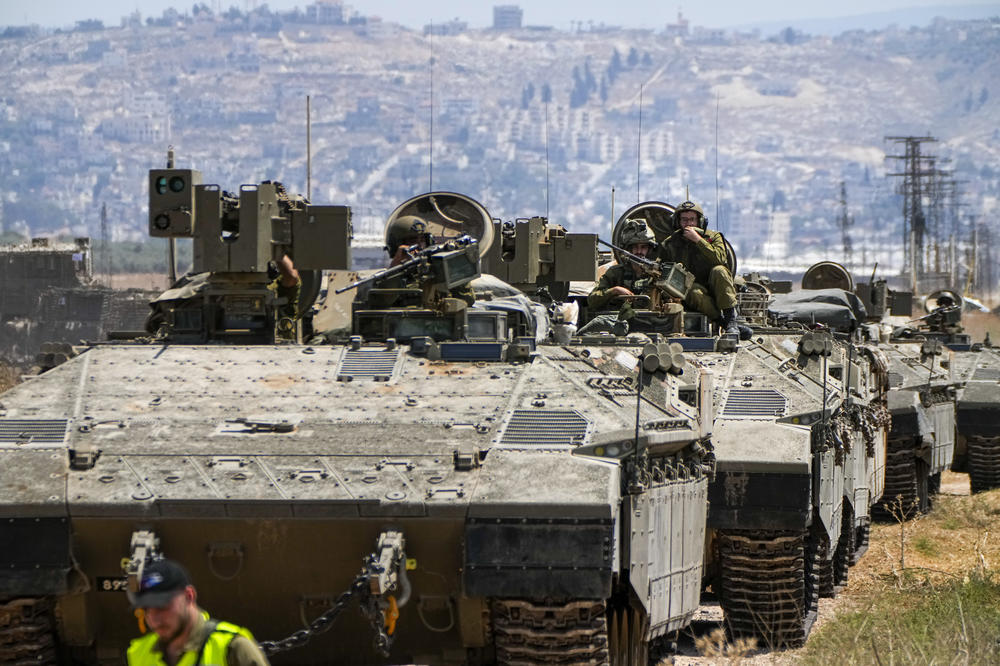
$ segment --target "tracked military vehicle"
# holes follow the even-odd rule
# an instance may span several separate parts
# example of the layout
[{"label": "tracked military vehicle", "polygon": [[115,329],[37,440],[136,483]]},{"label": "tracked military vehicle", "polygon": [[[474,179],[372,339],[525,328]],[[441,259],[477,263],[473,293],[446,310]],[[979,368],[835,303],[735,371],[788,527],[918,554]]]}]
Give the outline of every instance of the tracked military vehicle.
[{"label": "tracked military vehicle", "polygon": [[350,212],[288,196],[272,183],[259,183],[230,196],[192,170],[166,169],[150,173],[150,232],[167,238],[192,238],[204,286],[158,300],[150,338],[93,344],[81,354],[0,396],[0,611],[11,631],[0,632],[0,661],[121,663],[128,642],[145,630],[125,598],[149,561],[163,555],[183,562],[192,573],[203,606],[217,616],[250,627],[276,664],[345,663],[646,663],[651,644],[688,623],[698,606],[708,488],[713,467],[710,375],[665,343],[559,346],[544,342],[545,320],[514,293],[470,306],[450,294],[477,275],[482,237],[464,235],[491,222],[484,208],[460,205],[447,215],[456,232],[411,256],[396,273],[371,280],[354,300],[352,330],[304,345],[302,321],[278,314],[285,303],[268,288],[267,261],[292,256],[299,270],[348,269]]},{"label": "tracked military vehicle", "polygon": [[710,488],[709,526],[715,533],[716,564],[714,586],[726,615],[726,624],[735,636],[755,636],[768,646],[795,646],[804,643],[816,615],[818,596],[833,596],[847,582],[848,570],[867,549],[871,505],[883,495],[886,434],[890,422],[886,403],[887,378],[885,358],[875,349],[863,346],[851,334],[827,327],[809,328],[768,315],[759,307],[764,291],[754,287],[740,294],[741,308],[754,330],[753,339],[717,361],[716,428],[717,476]]},{"label": "tracked military vehicle", "polygon": [[[714,335],[710,322],[699,313],[677,312],[667,340],[682,345],[688,358],[708,370],[714,378],[713,440],[717,471],[709,486],[706,581],[723,608],[727,627],[737,636],[752,636],[768,647],[801,645],[810,631],[821,593],[832,595],[846,581],[848,568],[866,549],[870,507],[882,494],[888,414],[885,405],[887,378],[885,358],[875,349],[860,345],[855,338],[767,317],[768,291],[762,284],[749,285],[740,297],[743,315],[754,327],[753,339],[740,343]],[[670,233],[665,221],[672,207],[660,201],[633,206],[619,220],[612,238],[616,238],[626,220],[644,220],[656,234]],[[679,279],[664,286],[666,307],[687,282],[677,266],[662,267],[661,275]],[[582,335],[583,344],[599,344],[600,336]],[[735,255],[731,254],[731,270],[735,270]]]},{"label": "tracked military vehicle", "polygon": [[[956,392],[960,384],[951,366],[955,354],[946,341],[968,348],[956,326],[955,310],[939,311],[932,317],[908,320],[912,310],[912,295],[906,292],[891,292],[884,280],[872,280],[867,284],[857,285],[856,291],[863,300],[869,324],[863,327],[869,340],[881,342],[880,347],[889,359],[889,407],[892,414],[892,427],[889,436],[885,494],[877,512],[883,518],[892,520],[928,510],[940,486],[941,473],[952,466],[956,450]],[[903,326],[892,326],[893,322],[908,322]]]},{"label": "tracked military vehicle", "polygon": [[[939,290],[923,299],[924,315],[892,330],[893,342],[908,342],[930,352],[924,356],[939,358],[939,363],[950,376],[953,386],[955,409],[955,443],[952,470],[968,472],[972,491],[977,492],[1000,486],[1000,356],[987,340],[975,344],[963,330],[961,319],[964,303],[957,291]],[[889,299],[897,295],[889,292]]]}]

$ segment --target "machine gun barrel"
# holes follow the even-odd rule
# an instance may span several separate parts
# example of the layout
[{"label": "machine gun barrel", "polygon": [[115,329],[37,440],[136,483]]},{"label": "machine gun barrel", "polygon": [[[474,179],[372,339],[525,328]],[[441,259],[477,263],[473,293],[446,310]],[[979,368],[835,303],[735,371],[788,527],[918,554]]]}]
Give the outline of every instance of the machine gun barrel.
[{"label": "machine gun barrel", "polygon": [[598,242],[616,251],[620,252],[633,261],[649,268],[659,269],[660,265],[659,262],[636,255],[622,248],[611,243],[598,238]]},{"label": "machine gun barrel", "polygon": [[444,243],[436,244],[421,250],[409,259],[395,266],[390,267],[335,290],[335,294],[340,294],[346,291],[368,284],[406,274],[415,268],[426,262],[428,258],[440,252],[452,250],[469,245],[475,241],[470,235],[465,235],[453,238]]}]

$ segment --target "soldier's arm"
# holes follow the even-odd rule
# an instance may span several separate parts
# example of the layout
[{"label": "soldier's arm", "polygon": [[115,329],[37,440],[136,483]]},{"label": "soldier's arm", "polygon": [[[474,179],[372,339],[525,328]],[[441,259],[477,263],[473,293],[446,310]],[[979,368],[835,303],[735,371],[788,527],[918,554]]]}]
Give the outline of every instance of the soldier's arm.
[{"label": "soldier's arm", "polygon": [[596,287],[592,290],[588,296],[588,307],[597,309],[602,308],[608,304],[614,297],[628,295],[632,293],[627,289],[616,284],[618,273],[615,269],[617,267],[612,267],[602,275]]},{"label": "soldier's arm", "polygon": [[279,279],[280,285],[287,288],[291,288],[301,284],[299,273],[295,268],[292,259],[287,255],[283,255],[281,259],[276,263],[279,273]]},{"label": "soldier's arm", "polygon": [[724,265],[728,265],[728,259],[725,242],[722,234],[718,232],[706,232],[698,242],[694,243],[700,255],[713,266]]},{"label": "soldier's arm", "polygon": [[588,296],[588,307],[596,309],[603,308],[611,299],[613,296],[607,293],[613,285],[609,278],[610,269],[601,276],[597,285],[592,290]]}]

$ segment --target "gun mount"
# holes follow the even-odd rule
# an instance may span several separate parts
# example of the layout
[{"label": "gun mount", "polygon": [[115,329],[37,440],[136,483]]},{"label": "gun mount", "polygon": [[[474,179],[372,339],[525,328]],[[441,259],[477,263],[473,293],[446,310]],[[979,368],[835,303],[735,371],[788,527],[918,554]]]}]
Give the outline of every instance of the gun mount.
[{"label": "gun mount", "polygon": [[[415,337],[429,337],[437,341],[466,339],[470,335],[476,337],[481,328],[476,321],[479,314],[468,312],[474,298],[468,284],[479,275],[479,242],[466,235],[415,252],[405,261],[336,290],[337,294],[358,288],[359,292],[352,306],[352,333],[366,340],[395,340],[406,343]],[[491,321],[491,337],[497,338],[496,321]]]},{"label": "gun mount", "polygon": [[[215,184],[204,184],[198,170],[166,168],[149,171],[149,234],[154,237],[192,239],[193,269],[151,304],[154,311],[147,322],[147,331],[175,342],[226,341],[259,344],[271,344],[278,338],[301,338],[300,317],[308,311],[319,292],[322,269],[345,269],[350,267],[351,213],[349,206],[313,205],[303,197],[289,194],[281,183],[271,181],[241,185],[237,194],[228,193]],[[274,279],[268,268],[288,255],[303,279],[296,308],[268,286]]]},{"label": "gun mount", "polygon": [[547,218],[536,216],[503,223],[494,222],[496,239],[483,256],[483,271],[496,276],[530,295],[543,288],[556,300],[567,299],[570,281],[593,281],[596,275],[597,257],[597,235],[587,233],[569,233],[562,226],[549,224]]}]

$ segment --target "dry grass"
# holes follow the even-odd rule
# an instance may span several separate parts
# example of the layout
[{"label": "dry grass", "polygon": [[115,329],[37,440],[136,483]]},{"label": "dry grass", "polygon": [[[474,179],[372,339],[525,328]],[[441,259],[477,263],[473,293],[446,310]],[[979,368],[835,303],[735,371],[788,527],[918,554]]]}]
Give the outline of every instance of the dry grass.
[{"label": "dry grass", "polygon": [[[931,513],[903,523],[906,567],[915,571],[922,571],[934,581],[936,576],[962,576],[980,566],[993,570],[1000,561],[1000,535],[993,532],[1000,516],[1000,490],[974,495],[938,495]],[[886,589],[886,576],[896,577],[902,573],[898,571],[900,558],[899,544],[901,527],[897,524],[873,524],[871,532],[871,545],[868,552],[851,571],[846,598],[861,597]],[[967,475],[944,472],[942,487],[952,488],[956,479],[965,479]]]},{"label": "dry grass", "polygon": [[745,662],[756,650],[756,639],[738,639],[733,643],[727,641],[724,629],[718,628],[706,636],[698,637],[695,642],[695,646],[701,656],[713,663],[738,664]]},{"label": "dry grass", "polygon": [[[1000,542],[994,530],[1000,515],[1000,490],[974,495],[940,495],[930,514],[901,524],[877,524],[872,527],[871,549],[851,571],[849,587],[836,602],[836,615],[815,632],[807,645],[795,657],[797,663],[997,663],[1000,659],[1000,580],[995,568],[1000,559]],[[955,488],[961,476],[946,472],[943,487]]]}]

